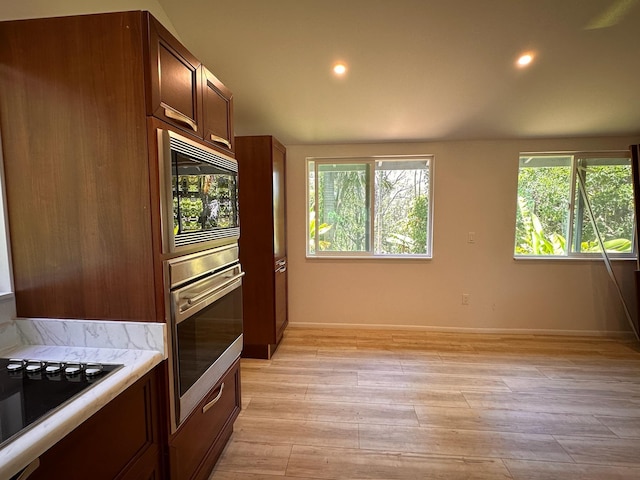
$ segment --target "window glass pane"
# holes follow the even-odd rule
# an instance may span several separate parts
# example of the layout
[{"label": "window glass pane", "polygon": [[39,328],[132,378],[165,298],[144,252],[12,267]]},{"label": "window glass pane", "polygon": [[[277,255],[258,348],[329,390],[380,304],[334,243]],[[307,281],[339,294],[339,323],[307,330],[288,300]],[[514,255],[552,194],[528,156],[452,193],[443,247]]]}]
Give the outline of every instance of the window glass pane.
[{"label": "window glass pane", "polygon": [[427,160],[415,161],[376,161],[375,176],[375,203],[374,238],[374,254],[427,254],[427,244],[429,201],[429,168]]},{"label": "window glass pane", "polygon": [[307,249],[308,253],[315,253],[315,240],[316,230],[315,207],[315,163],[312,161],[307,161],[308,176],[307,180],[308,190],[308,205],[307,205],[309,214],[308,223],[308,240]]},{"label": "window glass pane", "polygon": [[318,195],[318,223],[319,247],[320,251],[347,252],[365,252],[370,250],[369,226],[370,218],[369,177],[369,163],[357,163],[351,164],[343,163],[327,164],[323,163],[318,165],[318,177],[317,181]]},{"label": "window glass pane", "polygon": [[[631,168],[630,159],[610,158],[601,159],[593,158],[586,158],[579,161],[578,173],[584,180],[588,199],[592,209],[598,230],[605,245],[607,252],[616,253],[631,253],[633,249],[633,231],[634,227],[633,206],[633,189],[631,179]],[[575,224],[572,252],[592,253],[601,251],[582,196],[576,186],[575,210],[574,214]]]},{"label": "window glass pane", "polygon": [[309,208],[307,255],[339,254],[346,257],[355,257],[411,255],[429,257],[431,253],[431,211],[432,207],[431,190],[433,158],[427,155],[402,157],[307,158],[308,210]]},{"label": "window glass pane", "polygon": [[566,239],[568,238],[569,212],[571,193],[572,156],[521,156],[518,180],[518,204],[516,228],[515,255],[565,255],[567,250]]}]

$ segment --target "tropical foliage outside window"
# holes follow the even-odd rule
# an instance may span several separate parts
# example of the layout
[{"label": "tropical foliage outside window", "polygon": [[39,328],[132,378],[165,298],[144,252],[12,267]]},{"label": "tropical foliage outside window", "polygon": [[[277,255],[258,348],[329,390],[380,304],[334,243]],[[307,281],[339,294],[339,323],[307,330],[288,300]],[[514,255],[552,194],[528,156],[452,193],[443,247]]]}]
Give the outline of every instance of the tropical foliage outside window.
[{"label": "tropical foliage outside window", "polygon": [[311,256],[335,255],[358,256],[431,256],[431,237],[432,185],[433,157],[429,156],[349,158],[307,158],[308,216],[307,243],[307,254]]},{"label": "tropical foliage outside window", "polygon": [[606,251],[613,256],[634,256],[634,227],[633,190],[631,178],[631,161],[627,152],[607,153],[595,153],[547,154],[521,154],[519,161],[518,196],[515,249],[515,256],[579,256],[600,255],[601,249],[581,190],[583,185],[595,219],[596,226],[602,238]]}]

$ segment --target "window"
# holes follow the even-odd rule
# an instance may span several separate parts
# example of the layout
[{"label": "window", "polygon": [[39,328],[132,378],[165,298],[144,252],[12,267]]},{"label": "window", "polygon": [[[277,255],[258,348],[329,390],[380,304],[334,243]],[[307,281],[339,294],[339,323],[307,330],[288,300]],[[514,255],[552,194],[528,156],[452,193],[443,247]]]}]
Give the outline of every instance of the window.
[{"label": "window", "polygon": [[386,157],[352,158],[307,158],[308,219],[307,228],[307,256],[347,256],[351,257],[392,256],[431,256],[432,190],[433,156],[392,156]]},{"label": "window", "polygon": [[[589,205],[606,250],[611,256],[634,257],[634,226],[633,189],[631,177],[631,162],[628,152],[602,152],[597,153],[544,154],[521,154],[519,160],[518,193],[515,251],[515,256],[554,256],[587,257],[601,254],[601,250],[589,211]],[[583,187],[588,203],[582,192]]]}]

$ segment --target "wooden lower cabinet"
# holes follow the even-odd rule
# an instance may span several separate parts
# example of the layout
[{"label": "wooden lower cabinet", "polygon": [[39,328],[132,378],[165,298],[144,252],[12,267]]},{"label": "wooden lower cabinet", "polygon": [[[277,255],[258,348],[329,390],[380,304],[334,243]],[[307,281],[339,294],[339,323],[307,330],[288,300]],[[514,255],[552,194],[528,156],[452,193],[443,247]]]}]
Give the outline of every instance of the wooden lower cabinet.
[{"label": "wooden lower cabinet", "polygon": [[153,454],[146,455],[138,461],[124,473],[116,477],[115,480],[170,480],[166,474],[164,465],[160,461],[161,457],[160,453],[157,449]]},{"label": "wooden lower cabinet", "polygon": [[216,384],[174,435],[167,436],[161,412],[166,411],[165,391],[162,380],[166,377],[166,365],[159,366],[126,390],[39,457],[40,465],[28,478],[32,480],[207,480],[233,431],[233,424],[241,409],[240,372],[239,358]]},{"label": "wooden lower cabinet", "polygon": [[207,479],[233,431],[233,424],[239,413],[241,408],[240,375],[240,363],[239,358],[223,376],[180,427],[169,441],[170,480],[203,480]]},{"label": "wooden lower cabinet", "polygon": [[29,476],[29,480],[151,480],[164,480],[161,458],[160,437],[158,415],[158,393],[155,369],[126,390],[50,449],[40,456],[40,466]]}]

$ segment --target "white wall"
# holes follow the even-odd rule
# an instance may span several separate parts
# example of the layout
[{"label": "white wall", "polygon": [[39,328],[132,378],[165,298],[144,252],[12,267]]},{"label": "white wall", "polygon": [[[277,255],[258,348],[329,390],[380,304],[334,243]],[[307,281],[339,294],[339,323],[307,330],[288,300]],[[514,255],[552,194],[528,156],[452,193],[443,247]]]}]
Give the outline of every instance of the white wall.
[{"label": "white wall", "polygon": [[[287,183],[290,324],[312,324],[433,327],[441,329],[484,329],[567,332],[617,332],[630,330],[618,297],[602,261],[513,260],[518,161],[520,151],[589,150],[625,150],[639,138],[589,139],[407,143],[298,146],[287,146]],[[373,260],[305,259],[305,158],[309,156],[382,155],[387,154],[435,154],[433,260]],[[635,261],[616,262],[615,269],[635,314],[633,273]],[[470,306],[461,305],[462,292],[470,294]],[[469,231],[475,232],[476,244],[466,243]]]}]

